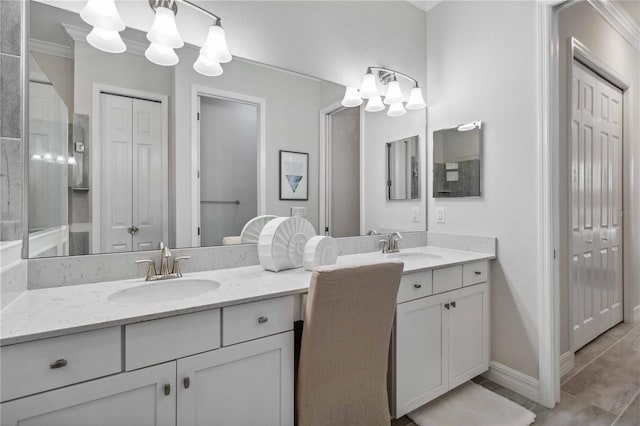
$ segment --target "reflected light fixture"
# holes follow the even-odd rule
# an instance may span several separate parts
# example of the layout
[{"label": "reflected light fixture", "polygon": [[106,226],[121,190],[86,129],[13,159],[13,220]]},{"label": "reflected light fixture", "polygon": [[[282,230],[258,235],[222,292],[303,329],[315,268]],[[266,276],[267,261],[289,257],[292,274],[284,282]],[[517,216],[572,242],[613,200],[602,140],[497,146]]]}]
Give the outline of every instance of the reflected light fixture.
[{"label": "reflected light fixture", "polygon": [[476,128],[481,129],[481,124],[482,124],[480,120],[476,121],[475,121],[459,125],[457,128],[458,131],[463,132],[469,131],[474,129]]},{"label": "reflected light fixture", "polygon": [[[368,112],[378,112],[386,109],[385,105],[390,105],[386,116],[395,117],[405,115],[408,110],[418,110],[426,108],[426,104],[424,100],[422,91],[419,86],[417,81],[407,75],[394,70],[378,67],[368,67],[367,71],[363,77],[359,91],[352,87],[347,87],[341,104],[346,107],[353,107],[360,106],[364,99],[369,99],[364,110]],[[410,83],[411,87],[406,105],[401,81],[405,81]],[[398,80],[399,76],[403,80]]]},{"label": "reflected light fixture", "polygon": [[38,161],[42,160],[42,156],[39,154],[33,154],[31,158],[31,160]]},{"label": "reflected light fixture", "polygon": [[76,157],[70,156],[67,161],[68,164],[71,165],[77,165],[77,162],[75,158]]},{"label": "reflected light fixture", "polygon": [[[145,52],[145,56],[149,61],[162,66],[172,66],[180,62],[175,50],[184,46],[184,41],[181,36],[176,23],[175,17],[178,12],[178,4],[185,6],[205,15],[213,20],[213,24],[208,27],[208,34],[202,47],[198,58],[193,67],[198,72],[207,76],[219,76],[223,71],[220,64],[230,62],[232,57],[227,45],[225,32],[221,24],[221,18],[188,0],[146,0],[155,15],[152,26],[146,36],[150,43]],[[126,46],[119,33],[127,27],[118,12],[115,0],[88,0],[80,15],[85,22],[93,27],[87,38],[87,42],[95,48],[110,53],[122,53],[126,51]]]}]

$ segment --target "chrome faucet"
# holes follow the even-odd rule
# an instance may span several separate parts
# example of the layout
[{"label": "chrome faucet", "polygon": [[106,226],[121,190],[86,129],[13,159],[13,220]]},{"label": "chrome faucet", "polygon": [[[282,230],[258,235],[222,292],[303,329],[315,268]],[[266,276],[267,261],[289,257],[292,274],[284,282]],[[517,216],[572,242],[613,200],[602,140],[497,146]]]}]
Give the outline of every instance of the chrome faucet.
[{"label": "chrome faucet", "polygon": [[394,232],[386,235],[386,238],[379,241],[382,243],[382,254],[389,253],[395,253],[399,252],[398,242],[403,238],[399,232]]},{"label": "chrome faucet", "polygon": [[161,259],[160,264],[160,273],[157,273],[155,261],[150,259],[137,260],[136,263],[141,264],[146,263],[148,266],[147,275],[145,281],[154,281],[175,278],[179,278],[183,276],[180,267],[180,262],[191,258],[191,256],[181,256],[175,258],[170,273],[169,270],[169,263],[171,255],[169,248],[165,246],[163,242],[160,242]]}]

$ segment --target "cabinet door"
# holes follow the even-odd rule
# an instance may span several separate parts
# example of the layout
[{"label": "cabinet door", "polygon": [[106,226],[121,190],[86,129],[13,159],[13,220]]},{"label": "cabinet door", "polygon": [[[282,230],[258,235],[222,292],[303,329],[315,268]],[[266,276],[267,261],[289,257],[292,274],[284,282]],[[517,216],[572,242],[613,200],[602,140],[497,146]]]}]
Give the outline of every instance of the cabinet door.
[{"label": "cabinet door", "polygon": [[175,362],[163,364],[84,383],[19,399],[1,404],[2,418],[1,424],[8,426],[33,426],[37,425],[46,426],[62,425],[66,426],[117,425],[127,426],[131,425],[148,426],[175,424],[176,399],[175,394]]},{"label": "cabinet door", "polygon": [[449,387],[453,388],[480,374],[488,369],[489,347],[489,318],[488,285],[484,283],[450,293],[449,328]]},{"label": "cabinet door", "polygon": [[178,393],[177,397],[178,425],[201,425],[205,426],[224,425],[293,425],[294,389],[294,337],[292,331],[239,344],[178,360]]},{"label": "cabinet door", "polygon": [[442,394],[448,390],[447,363],[448,365],[447,342],[447,311],[444,306],[448,299],[448,294],[443,294],[419,299],[397,305],[395,336],[395,375],[396,379],[395,398],[395,417],[397,418],[415,409]]}]

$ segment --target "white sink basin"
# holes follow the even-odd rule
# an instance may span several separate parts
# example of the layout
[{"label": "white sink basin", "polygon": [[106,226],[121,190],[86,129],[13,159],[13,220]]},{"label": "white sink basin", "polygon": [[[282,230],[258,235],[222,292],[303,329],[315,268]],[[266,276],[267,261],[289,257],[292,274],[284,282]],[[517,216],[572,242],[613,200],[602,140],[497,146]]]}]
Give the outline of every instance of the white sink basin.
[{"label": "white sink basin", "polygon": [[215,281],[200,279],[188,279],[180,278],[164,281],[146,282],[137,286],[119,291],[109,296],[109,301],[136,302],[163,302],[199,296],[214,291],[220,287],[220,283]]},{"label": "white sink basin", "polygon": [[437,259],[442,259],[442,256],[435,254],[426,253],[418,252],[400,252],[396,253],[387,254],[387,258],[396,258],[410,260],[416,260]]}]

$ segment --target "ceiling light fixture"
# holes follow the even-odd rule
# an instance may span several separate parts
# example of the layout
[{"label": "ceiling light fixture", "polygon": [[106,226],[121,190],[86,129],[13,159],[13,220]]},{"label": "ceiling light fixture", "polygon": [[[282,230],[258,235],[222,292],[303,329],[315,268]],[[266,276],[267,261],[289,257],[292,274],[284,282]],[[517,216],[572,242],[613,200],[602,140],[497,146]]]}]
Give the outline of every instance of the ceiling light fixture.
[{"label": "ceiling light fixture", "polygon": [[[145,52],[145,56],[149,61],[162,66],[173,66],[179,62],[179,58],[175,51],[185,45],[177,27],[175,17],[178,12],[178,3],[191,8],[205,15],[213,20],[199,56],[193,67],[198,72],[207,76],[219,76],[223,71],[220,64],[230,62],[232,57],[227,45],[225,32],[221,24],[221,18],[188,0],[142,0],[148,2],[155,15],[154,21],[147,35],[150,44]],[[87,42],[95,48],[110,53],[122,53],[126,51],[126,46],[119,33],[127,27],[118,12],[115,0],[88,0],[80,15],[83,20],[94,28],[87,37]]]},{"label": "ceiling light fixture", "polygon": [[[363,78],[359,91],[352,87],[346,87],[345,94],[341,104],[346,107],[353,107],[360,106],[364,99],[369,99],[364,110],[368,112],[378,112],[386,109],[385,105],[389,105],[388,116],[393,117],[401,116],[406,114],[408,110],[417,110],[426,108],[426,104],[424,100],[422,91],[419,87],[417,80],[412,78],[407,75],[394,70],[378,67],[369,67]],[[411,87],[408,98],[405,105],[405,98],[401,82],[398,77],[410,83]]]}]

